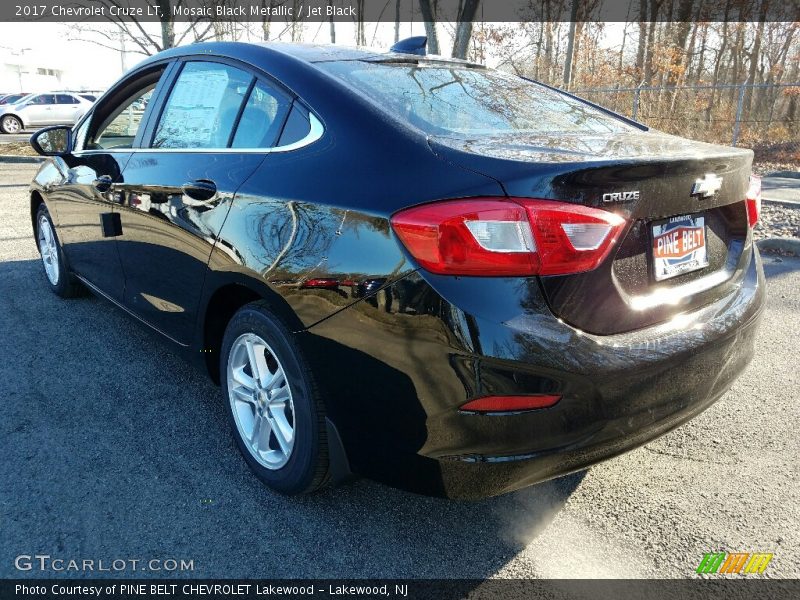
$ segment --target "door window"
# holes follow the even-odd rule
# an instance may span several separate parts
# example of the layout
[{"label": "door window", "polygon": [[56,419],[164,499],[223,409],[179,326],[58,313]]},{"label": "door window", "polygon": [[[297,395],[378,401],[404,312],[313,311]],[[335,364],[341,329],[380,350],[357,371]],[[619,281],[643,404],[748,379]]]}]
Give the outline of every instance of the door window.
[{"label": "door window", "polygon": [[309,134],[310,128],[310,123],[308,113],[302,106],[295,102],[284,127],[277,145],[280,147],[296,143],[304,138]]},{"label": "door window", "polygon": [[260,80],[253,88],[242,113],[232,145],[235,148],[269,148],[274,146],[283,125],[290,102],[285,95]]},{"label": "door window", "polygon": [[70,95],[66,94],[56,94],[56,104],[66,104],[70,105],[74,104],[78,104],[80,102],[76,98]]},{"label": "door window", "polygon": [[27,101],[27,104],[32,105],[45,105],[54,104],[54,96],[50,94],[41,94],[31,98],[31,99]]},{"label": "door window", "polygon": [[86,140],[83,149],[116,149],[131,148],[142,121],[147,104],[152,95],[158,80],[147,83],[145,88],[139,90],[129,97],[107,116],[91,138]]},{"label": "door window", "polygon": [[231,134],[253,77],[246,72],[221,63],[209,62],[187,62],[179,74],[164,108],[151,147],[160,149],[221,148],[228,147]]}]

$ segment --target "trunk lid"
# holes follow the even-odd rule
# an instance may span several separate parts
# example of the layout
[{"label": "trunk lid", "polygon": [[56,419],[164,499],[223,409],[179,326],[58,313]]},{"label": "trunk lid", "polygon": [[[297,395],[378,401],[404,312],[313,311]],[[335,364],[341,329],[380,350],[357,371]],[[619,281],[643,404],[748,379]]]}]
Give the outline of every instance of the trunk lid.
[{"label": "trunk lid", "polygon": [[[633,131],[610,134],[521,134],[470,138],[429,137],[431,148],[441,158],[498,180],[510,197],[537,198],[564,201],[614,211],[629,223],[606,261],[591,272],[538,278],[553,313],[583,331],[604,335],[625,332],[656,324],[715,300],[734,289],[749,263],[751,238],[748,227],[745,201],[752,161],[752,151],[697,142],[657,132]],[[702,265],[702,250],[675,258],[702,238],[707,266],[682,273],[680,269]],[[667,243],[687,235],[676,253]],[[662,279],[664,269],[671,269],[672,276]]]}]

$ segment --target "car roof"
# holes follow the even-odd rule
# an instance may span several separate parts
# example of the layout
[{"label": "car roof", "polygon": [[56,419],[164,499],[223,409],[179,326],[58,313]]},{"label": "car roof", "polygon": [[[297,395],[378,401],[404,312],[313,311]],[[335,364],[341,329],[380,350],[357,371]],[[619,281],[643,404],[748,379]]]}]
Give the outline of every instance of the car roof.
[{"label": "car roof", "polygon": [[144,61],[140,66],[166,58],[193,56],[224,56],[250,62],[266,55],[279,56],[305,63],[315,63],[333,61],[363,60],[376,61],[427,61],[465,66],[482,67],[468,61],[432,55],[424,55],[408,54],[363,47],[354,47],[326,44],[289,43],[277,42],[200,42],[173,48],[157,54]]}]

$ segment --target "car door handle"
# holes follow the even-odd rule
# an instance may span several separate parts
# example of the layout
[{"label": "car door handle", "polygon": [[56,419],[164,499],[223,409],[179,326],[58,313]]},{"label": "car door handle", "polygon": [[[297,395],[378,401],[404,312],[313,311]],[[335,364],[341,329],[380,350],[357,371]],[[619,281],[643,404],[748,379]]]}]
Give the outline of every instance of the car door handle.
[{"label": "car door handle", "polygon": [[186,183],[181,188],[183,193],[188,196],[188,197],[198,201],[206,201],[214,197],[217,192],[217,186],[212,180],[200,179]]},{"label": "car door handle", "polygon": [[113,183],[113,179],[108,175],[102,175],[93,181],[93,185],[97,191],[103,193],[108,191],[111,187]]}]

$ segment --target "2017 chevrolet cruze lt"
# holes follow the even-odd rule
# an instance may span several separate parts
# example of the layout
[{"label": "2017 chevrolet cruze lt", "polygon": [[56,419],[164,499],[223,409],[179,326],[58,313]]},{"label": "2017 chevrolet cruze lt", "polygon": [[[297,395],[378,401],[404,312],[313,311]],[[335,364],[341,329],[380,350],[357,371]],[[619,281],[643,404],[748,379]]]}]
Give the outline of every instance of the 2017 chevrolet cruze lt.
[{"label": "2017 chevrolet cruze lt", "polygon": [[752,152],[668,136],[547,86],[462,61],[425,56],[413,39],[386,53],[318,46],[211,43],[173,49],[149,58],[114,85],[73,129],[54,127],[33,135],[33,146],[53,158],[42,166],[31,186],[31,218],[50,289],[66,298],[84,286],[117,305],[202,365],[221,385],[236,442],[249,466],[268,486],[285,493],[305,493],[355,473],[421,492],[460,498],[498,494],[576,470],[639,446],[692,418],[721,396],[749,362],[764,297],[764,278],[752,233],[760,208],[760,182],[750,176]]}]

